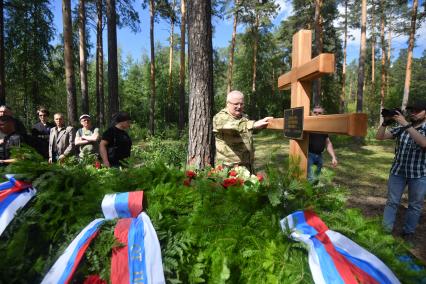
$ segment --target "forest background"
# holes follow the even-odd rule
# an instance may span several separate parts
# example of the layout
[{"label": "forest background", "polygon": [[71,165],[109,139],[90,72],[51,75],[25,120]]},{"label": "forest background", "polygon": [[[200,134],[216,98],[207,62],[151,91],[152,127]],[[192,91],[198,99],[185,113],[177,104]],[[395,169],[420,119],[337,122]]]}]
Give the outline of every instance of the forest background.
[{"label": "forest background", "polygon": [[[37,121],[36,108],[43,105],[52,111],[65,113],[69,124],[77,126],[80,113],[91,113],[99,126],[105,129],[112,114],[119,110],[130,112],[135,124],[132,131],[142,138],[156,133],[174,137],[186,133],[190,111],[188,106],[191,93],[189,85],[191,78],[188,72],[187,32],[190,19],[186,19],[187,5],[186,0],[101,0],[57,1],[37,0],[31,1],[7,0],[1,1],[0,78],[0,102],[11,106],[28,127]],[[212,74],[213,100],[209,101],[213,108],[213,114],[223,107],[226,93],[233,88],[246,94],[246,112],[254,119],[268,115],[279,117],[290,104],[290,92],[277,90],[277,77],[291,69],[291,49],[292,35],[300,29],[313,29],[313,56],[323,52],[335,53],[336,59],[336,72],[314,83],[312,101],[325,107],[328,113],[365,112],[369,114],[369,126],[376,126],[380,121],[381,108],[406,107],[408,99],[425,98],[426,58],[423,42],[416,41],[423,28],[426,6],[424,1],[380,0],[357,1],[349,0],[282,1],[262,0],[214,0],[207,8],[212,16],[213,34],[217,33],[215,26],[221,26],[220,21],[232,22],[232,33],[227,46],[213,48],[210,53],[213,63]],[[140,55],[124,54],[117,46],[117,34],[122,30],[130,30],[146,42],[149,38],[149,53],[141,51]],[[359,56],[348,61],[348,41],[359,40]],[[168,42],[155,40],[157,33],[164,34],[164,26],[169,26]],[[407,39],[405,46],[395,45],[402,38]],[[55,23],[62,17],[62,31]],[[128,42],[120,42],[118,46],[133,45]],[[140,15],[149,11],[149,19]],[[57,14],[59,4],[63,14]],[[162,27],[161,33],[157,27],[160,22]],[[419,45],[414,56],[412,51]],[[214,37],[223,39],[223,34]]]}]

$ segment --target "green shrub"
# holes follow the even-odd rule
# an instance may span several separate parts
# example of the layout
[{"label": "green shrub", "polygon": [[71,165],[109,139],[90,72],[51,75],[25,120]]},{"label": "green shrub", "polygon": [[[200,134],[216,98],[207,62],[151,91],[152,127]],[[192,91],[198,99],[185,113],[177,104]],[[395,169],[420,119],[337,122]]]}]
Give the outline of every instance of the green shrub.
[{"label": "green shrub", "polygon": [[[267,175],[263,183],[236,183],[225,188],[225,180],[230,176],[229,172],[216,169],[185,173],[176,168],[160,163],[120,170],[114,169],[96,169],[90,165],[50,165],[29,159],[10,166],[9,171],[24,173],[21,177],[29,178],[38,189],[37,195],[10,225],[0,239],[0,278],[10,283],[37,283],[73,238],[92,220],[101,216],[101,201],[105,193],[122,192],[143,189],[148,203],[145,209],[152,221],[160,241],[167,283],[312,283],[308,262],[307,252],[303,244],[290,241],[280,229],[279,220],[296,210],[313,209],[332,230],[341,232],[374,253],[390,266],[405,283],[414,283],[426,275],[413,272],[395,259],[395,255],[407,253],[402,244],[383,232],[379,221],[364,218],[359,211],[344,209],[344,194],[340,189],[333,187],[326,177],[315,186],[291,178],[297,173],[292,165],[286,172],[271,167],[267,169]],[[114,244],[112,222],[104,226],[99,238],[93,243],[76,275],[76,281],[88,273],[100,275],[108,279],[109,249]]]}]

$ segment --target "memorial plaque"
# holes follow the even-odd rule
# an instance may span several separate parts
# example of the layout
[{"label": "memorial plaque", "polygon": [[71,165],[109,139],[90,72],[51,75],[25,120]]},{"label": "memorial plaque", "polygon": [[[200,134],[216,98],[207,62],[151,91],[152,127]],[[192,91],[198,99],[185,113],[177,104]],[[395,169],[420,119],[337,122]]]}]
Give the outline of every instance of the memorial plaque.
[{"label": "memorial plaque", "polygon": [[304,107],[295,107],[297,108],[285,109],[284,112],[284,136],[288,138],[295,139],[303,139],[303,131],[304,111]]}]

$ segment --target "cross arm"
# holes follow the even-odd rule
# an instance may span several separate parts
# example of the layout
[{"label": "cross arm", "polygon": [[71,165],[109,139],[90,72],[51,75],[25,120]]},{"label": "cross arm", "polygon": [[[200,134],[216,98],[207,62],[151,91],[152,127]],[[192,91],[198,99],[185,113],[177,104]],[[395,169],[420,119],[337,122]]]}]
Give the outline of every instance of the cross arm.
[{"label": "cross arm", "polygon": [[[340,114],[328,115],[312,116],[308,116],[304,118],[304,126],[303,130],[309,132],[325,133],[334,134],[342,134],[352,136],[365,136],[367,132],[367,114],[363,113],[353,113],[351,114]],[[277,118],[269,121],[267,128],[277,130],[284,130],[284,118]]]},{"label": "cross arm", "polygon": [[335,61],[334,54],[324,53],[319,55],[310,61],[304,64],[299,67],[294,68],[289,72],[286,73],[278,78],[278,88],[281,90],[290,88],[292,82],[299,80],[300,81],[312,80],[320,77],[326,74],[333,73],[335,69]]}]

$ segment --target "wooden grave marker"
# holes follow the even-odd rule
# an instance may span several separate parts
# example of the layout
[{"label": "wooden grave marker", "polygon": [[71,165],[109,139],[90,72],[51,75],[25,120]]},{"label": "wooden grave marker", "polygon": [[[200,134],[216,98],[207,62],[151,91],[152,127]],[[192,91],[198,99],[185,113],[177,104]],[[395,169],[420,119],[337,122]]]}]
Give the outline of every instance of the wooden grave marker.
[{"label": "wooden grave marker", "polygon": [[[308,30],[301,30],[293,36],[292,47],[292,69],[288,72],[278,78],[278,87],[280,90],[287,89],[291,89],[291,108],[304,107],[303,135],[303,139],[299,140],[290,139],[290,149],[289,154],[292,159],[300,159],[301,178],[306,178],[307,174],[307,163],[309,140],[308,132],[337,134],[341,134],[353,136],[365,136],[367,131],[367,115],[363,113],[342,114],[310,116],[310,101],[312,81],[326,74],[334,73],[335,69],[335,63],[334,54],[326,53],[321,54],[312,59],[311,58],[312,31]],[[270,121],[268,125],[269,129],[283,130],[284,124],[284,118],[277,118]]]}]

